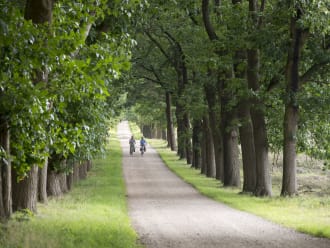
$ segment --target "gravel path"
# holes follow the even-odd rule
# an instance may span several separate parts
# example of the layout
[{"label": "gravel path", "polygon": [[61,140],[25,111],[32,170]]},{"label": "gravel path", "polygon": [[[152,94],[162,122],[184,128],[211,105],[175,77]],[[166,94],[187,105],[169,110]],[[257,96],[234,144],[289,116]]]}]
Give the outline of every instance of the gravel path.
[{"label": "gravel path", "polygon": [[139,235],[141,243],[150,248],[164,248],[169,247],[178,248],[182,247],[187,248],[241,248],[245,247],[252,248],[276,248],[330,248],[330,240],[311,237],[280,226],[253,215],[233,209],[223,204],[218,203],[200,194],[193,188],[180,179],[165,166],[154,149],[147,147],[147,152],[142,156],[137,152],[130,156],[128,142],[130,135],[128,122],[121,122],[118,127],[118,134],[123,150],[123,162],[124,174],[127,188],[129,211],[133,226]]}]

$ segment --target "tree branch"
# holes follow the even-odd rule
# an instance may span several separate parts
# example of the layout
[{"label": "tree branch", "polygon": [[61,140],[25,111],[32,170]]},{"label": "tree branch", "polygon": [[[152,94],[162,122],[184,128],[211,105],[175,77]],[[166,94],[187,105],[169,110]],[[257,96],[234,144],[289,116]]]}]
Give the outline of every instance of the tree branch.
[{"label": "tree branch", "polygon": [[152,36],[148,31],[145,31],[146,34],[151,41],[158,47],[161,52],[168,60],[168,62],[169,60],[171,64],[175,67],[175,64],[171,57],[167,54],[165,50],[158,41],[154,38]]},{"label": "tree branch", "polygon": [[214,41],[215,40],[219,40],[219,39],[210,20],[209,2],[209,0],[202,0],[202,11],[203,21],[205,28],[206,31],[210,39],[210,40]]},{"label": "tree branch", "polygon": [[[308,69],[300,78],[300,84],[302,85],[308,82],[312,77],[315,73],[319,72],[324,69],[328,66],[330,66],[330,60],[327,60],[323,61],[321,63],[315,64]],[[327,71],[329,70],[324,70]]]}]

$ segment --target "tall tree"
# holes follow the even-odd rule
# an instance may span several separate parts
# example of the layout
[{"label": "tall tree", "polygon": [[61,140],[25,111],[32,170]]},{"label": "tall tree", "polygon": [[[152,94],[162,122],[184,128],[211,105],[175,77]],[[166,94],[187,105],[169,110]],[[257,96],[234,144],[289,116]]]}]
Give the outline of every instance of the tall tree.
[{"label": "tall tree", "polygon": [[[22,180],[16,183],[18,174],[14,173],[14,190],[13,205],[15,210],[24,209],[26,208],[32,211],[36,211],[37,207],[38,181],[38,165],[31,165],[31,169],[26,177]],[[35,24],[44,24],[46,23],[51,24],[52,18],[53,0],[27,0],[25,8],[25,20],[31,20]],[[48,72],[44,71],[38,70],[34,79],[35,85],[42,81],[46,81]]]},{"label": "tall tree", "polygon": [[[251,115],[253,124],[254,141],[256,157],[256,169],[257,167],[256,187],[254,191],[255,195],[260,196],[272,196],[271,184],[271,180],[268,155],[268,142],[264,109],[263,103],[258,98],[254,97],[252,101]],[[258,92],[260,89],[260,52],[257,46],[255,44],[254,47],[249,48],[247,52],[248,64],[247,73],[247,77],[249,88],[254,92]],[[265,2],[263,0],[259,10],[257,0],[249,0],[249,14],[252,25],[251,30],[252,34],[258,31],[262,23],[261,15],[258,15],[263,12]]]},{"label": "tall tree", "polygon": [[[238,133],[234,123],[237,116],[236,107],[228,105],[229,99],[232,93],[229,86],[230,82],[232,78],[232,71],[225,65],[223,65],[223,69],[220,68],[218,72],[221,76],[217,77],[218,83],[218,88],[220,96],[220,100],[221,108],[220,107],[221,115],[221,129],[222,133],[221,137],[223,141],[222,143],[223,147],[222,149],[223,153],[224,183],[225,186],[239,186],[240,184],[239,170],[238,155]],[[202,0],[202,12],[205,29],[211,41],[216,42],[220,40],[211,22],[210,15],[209,0]],[[228,49],[216,49],[215,53],[220,57],[218,58],[224,57],[225,58],[228,54]],[[215,4],[220,4],[217,0]],[[223,161],[220,158],[219,162]]]}]

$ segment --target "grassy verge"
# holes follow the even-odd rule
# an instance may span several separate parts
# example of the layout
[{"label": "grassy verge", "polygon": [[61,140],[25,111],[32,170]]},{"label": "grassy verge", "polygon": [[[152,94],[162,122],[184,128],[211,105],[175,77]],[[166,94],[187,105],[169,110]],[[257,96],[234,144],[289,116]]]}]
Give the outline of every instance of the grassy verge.
[{"label": "grassy verge", "polygon": [[38,205],[38,213],[33,217],[27,218],[21,214],[15,214],[11,220],[5,225],[1,225],[0,236],[0,247],[6,248],[19,247],[29,248],[30,247],[36,248],[55,247],[63,248],[74,247],[86,248],[95,247],[108,247],[119,248],[140,247],[136,245],[137,235],[131,227],[126,207],[125,190],[122,174],[121,159],[122,155],[118,140],[111,137],[110,144],[111,149],[107,153],[106,157],[98,160],[94,161],[94,167],[90,172],[88,178],[78,183],[71,192],[58,199],[51,199],[47,205]]},{"label": "grassy verge", "polygon": [[319,197],[315,196],[303,195],[298,197],[286,198],[281,197],[263,198],[259,198],[242,194],[238,194],[240,189],[232,188],[225,188],[221,186],[219,181],[214,179],[208,178],[203,175],[197,170],[192,169],[183,161],[178,159],[175,153],[166,148],[166,142],[159,140],[150,140],[151,145],[156,148],[163,160],[168,166],[173,171],[187,182],[192,185],[203,194],[233,207],[245,211],[252,213],[277,223],[297,230],[306,233],[316,236],[330,238],[330,195]]}]

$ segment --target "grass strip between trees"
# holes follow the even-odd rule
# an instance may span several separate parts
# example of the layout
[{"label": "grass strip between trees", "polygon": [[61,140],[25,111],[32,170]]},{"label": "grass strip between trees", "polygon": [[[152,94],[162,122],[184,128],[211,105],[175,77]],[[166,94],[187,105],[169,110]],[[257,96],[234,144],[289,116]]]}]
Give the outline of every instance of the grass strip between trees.
[{"label": "grass strip between trees", "polygon": [[170,151],[166,146],[166,142],[162,140],[148,140],[151,145],[158,151],[161,157],[168,167],[185,181],[193,186],[203,194],[218,201],[237,209],[252,213],[274,222],[293,229],[316,236],[330,238],[330,196],[314,197],[304,195],[299,197],[283,198],[284,197],[260,198],[243,194],[239,194],[240,189],[234,188],[226,188],[221,185],[220,181],[212,178],[208,178],[201,174],[199,170],[192,169],[184,160],[179,160],[175,152]]},{"label": "grass strip between trees", "polygon": [[125,195],[125,187],[122,172],[122,154],[118,140],[112,135],[110,142],[110,146],[105,157],[94,161],[94,165],[86,180],[81,181],[75,185],[72,191],[60,198],[50,200],[48,205],[38,205],[38,213],[33,217],[26,213],[16,213],[7,224],[1,225],[0,236],[0,247],[6,248],[19,247],[30,248],[28,247],[38,248],[53,247],[65,248],[74,247],[85,248],[95,247],[120,248],[141,247],[137,244],[137,236],[130,224],[127,209]]}]

